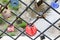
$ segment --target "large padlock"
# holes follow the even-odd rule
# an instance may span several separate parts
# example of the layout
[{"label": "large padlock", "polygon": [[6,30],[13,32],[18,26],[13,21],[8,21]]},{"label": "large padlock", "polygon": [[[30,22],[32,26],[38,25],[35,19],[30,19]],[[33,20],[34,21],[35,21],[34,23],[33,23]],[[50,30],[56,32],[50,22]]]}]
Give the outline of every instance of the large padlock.
[{"label": "large padlock", "polygon": [[26,29],[24,30],[26,30],[26,34],[30,35],[28,36],[33,36],[37,33],[37,29],[35,25],[29,26],[30,25],[26,25]]},{"label": "large padlock", "polygon": [[3,13],[2,11],[2,16],[6,19],[10,18],[11,16],[11,11],[8,9],[4,9]]},{"label": "large padlock", "polygon": [[19,1],[17,0],[10,0],[10,2],[12,7],[17,7],[19,5]]},{"label": "large padlock", "polygon": [[7,32],[14,32],[14,26],[13,25],[9,25],[7,29]]}]

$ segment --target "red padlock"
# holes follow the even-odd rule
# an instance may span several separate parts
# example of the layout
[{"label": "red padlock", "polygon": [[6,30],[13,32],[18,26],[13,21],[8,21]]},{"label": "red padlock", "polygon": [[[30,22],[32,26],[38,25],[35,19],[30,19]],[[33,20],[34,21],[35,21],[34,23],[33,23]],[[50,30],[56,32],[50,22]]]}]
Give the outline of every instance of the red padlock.
[{"label": "red padlock", "polygon": [[13,25],[9,25],[7,29],[7,32],[14,32],[14,26]]},{"label": "red padlock", "polygon": [[26,25],[26,29],[24,30],[26,30],[26,34],[28,34],[30,36],[34,36],[37,32],[37,27],[36,29],[35,25],[29,26],[30,25]]}]

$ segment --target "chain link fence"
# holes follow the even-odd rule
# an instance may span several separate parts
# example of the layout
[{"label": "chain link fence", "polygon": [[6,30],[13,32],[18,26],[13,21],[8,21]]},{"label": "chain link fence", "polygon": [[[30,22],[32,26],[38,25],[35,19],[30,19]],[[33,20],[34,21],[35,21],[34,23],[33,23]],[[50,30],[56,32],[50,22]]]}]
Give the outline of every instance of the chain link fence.
[{"label": "chain link fence", "polygon": [[[50,40],[52,40],[51,38],[44,34],[45,32],[53,26],[54,27],[58,30],[60,31],[60,29],[53,24],[56,24],[60,19],[60,18],[53,23],[50,22],[50,21],[43,17],[43,15],[40,15],[34,10],[30,7],[34,2],[36,0],[34,0],[30,3],[31,4],[27,6],[27,4],[20,0],[18,1],[20,2],[26,6],[25,10],[23,12],[18,16],[14,13],[11,11],[16,17],[16,19],[11,23],[0,17],[0,18],[6,22],[7,23],[13,25],[18,18],[19,18],[23,21],[27,23],[29,26],[30,24],[23,19],[21,17],[24,13],[26,11],[29,9],[30,9],[38,15],[42,17],[44,20],[50,24],[51,24],[49,27],[42,32],[39,30],[37,30],[40,34],[36,37],[34,39],[29,36],[23,32],[25,32],[25,30],[23,31],[19,30],[17,27],[13,27],[20,32],[22,33],[20,34],[15,38],[14,38],[8,34],[6,33],[7,29],[7,27],[4,31],[0,30],[2,33],[0,35],[1,37],[4,33],[5,34],[10,37],[14,40],[17,40],[23,33],[25,35],[32,40],[35,40],[39,37],[41,37],[41,38],[41,40],[43,40],[44,37],[46,37]],[[52,8],[49,4],[44,1],[42,2],[44,3],[48,6],[50,6],[42,13],[44,14],[50,9],[54,10],[59,16],[60,14],[56,9]],[[3,8],[0,13],[2,13],[5,8],[9,5],[10,1],[9,1],[4,7],[1,3],[0,5],[2,5],[3,7]],[[39,17],[32,23],[31,24],[32,25],[41,17]],[[53,40],[56,40],[60,37],[60,35],[58,36]],[[58,0],[54,1],[57,2],[58,2]],[[42,37],[41,36],[43,33],[43,36]]]}]

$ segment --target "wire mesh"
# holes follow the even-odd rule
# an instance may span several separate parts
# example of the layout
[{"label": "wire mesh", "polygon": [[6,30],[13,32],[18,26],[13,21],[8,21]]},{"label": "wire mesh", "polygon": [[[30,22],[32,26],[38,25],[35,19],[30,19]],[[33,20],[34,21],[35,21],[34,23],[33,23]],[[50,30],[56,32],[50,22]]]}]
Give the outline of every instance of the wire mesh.
[{"label": "wire mesh", "polygon": [[[36,37],[34,39],[29,36],[23,32],[26,32],[24,31],[26,30],[22,31],[15,27],[15,29],[19,31],[20,32],[22,33],[20,34],[15,38],[14,38],[8,34],[6,33],[7,29],[7,27],[4,31],[0,30],[2,33],[0,35],[1,37],[4,33],[5,34],[10,37],[14,40],[17,40],[21,35],[22,34],[26,35],[28,37],[32,40],[35,40],[43,34],[43,36],[47,37],[49,40],[52,40],[51,38],[44,34],[45,32],[53,26],[58,30],[60,31],[60,29],[54,25],[60,20],[60,18],[53,23],[50,22],[50,21],[43,17],[43,14],[42,16],[39,14],[34,10],[30,7],[34,2],[35,0],[32,1],[30,5],[29,3],[28,7],[27,4],[20,0],[18,1],[20,2],[26,6],[26,7],[24,11],[18,16],[13,12],[11,10],[11,14],[12,12],[16,17],[16,19],[11,23],[0,17],[0,18],[6,22],[7,23],[13,25],[18,18],[19,18],[23,21],[27,23],[29,26],[30,24],[20,17],[25,13],[23,12],[27,11],[29,9],[30,9],[38,15],[42,17],[44,20],[50,24],[51,24],[49,27],[42,32],[39,30],[37,30],[40,34]],[[60,14],[60,12],[59,12],[53,8],[47,3],[44,1],[42,2],[44,3],[48,6],[50,6],[42,13],[44,14],[50,9],[54,10],[59,16]],[[9,5],[10,1],[9,1],[4,7],[1,3],[0,5],[2,5],[3,7],[3,8],[0,13],[2,13],[4,9],[7,9],[5,8]],[[37,18],[32,24],[31,22],[31,27],[37,20],[41,17]],[[60,37],[60,35],[58,36],[53,40],[56,40]],[[58,0],[57,0],[54,2],[58,2]],[[42,40],[42,39],[41,38],[41,40]]]}]

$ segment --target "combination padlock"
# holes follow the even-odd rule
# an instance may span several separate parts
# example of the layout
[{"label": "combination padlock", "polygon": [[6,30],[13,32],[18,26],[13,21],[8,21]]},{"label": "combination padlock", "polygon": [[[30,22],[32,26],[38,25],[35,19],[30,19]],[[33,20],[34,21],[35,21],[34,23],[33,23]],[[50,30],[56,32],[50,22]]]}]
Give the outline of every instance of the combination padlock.
[{"label": "combination padlock", "polygon": [[33,36],[37,33],[37,29],[35,25],[30,26],[28,25],[27,24],[25,30],[27,35],[32,36]]},{"label": "combination padlock", "polygon": [[7,32],[14,32],[14,26],[13,25],[9,25],[7,29]]},{"label": "combination padlock", "polygon": [[8,9],[4,9],[3,13],[2,11],[2,16],[6,19],[10,18],[11,16],[11,11]]}]

